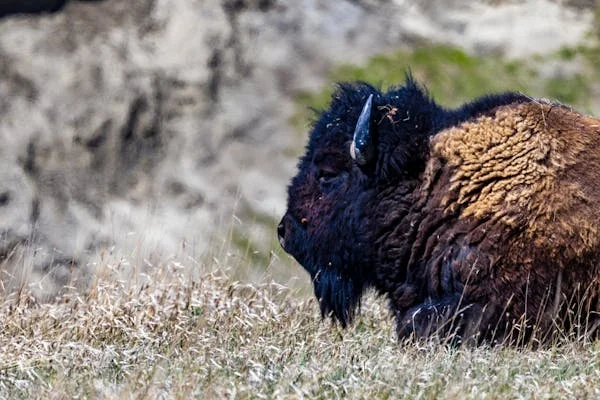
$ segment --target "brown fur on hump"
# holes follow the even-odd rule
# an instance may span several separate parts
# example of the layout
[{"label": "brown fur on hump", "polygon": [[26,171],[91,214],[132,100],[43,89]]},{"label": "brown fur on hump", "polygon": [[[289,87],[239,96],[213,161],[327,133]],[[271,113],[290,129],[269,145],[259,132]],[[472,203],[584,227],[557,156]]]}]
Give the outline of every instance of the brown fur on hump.
[{"label": "brown fur on hump", "polygon": [[537,102],[501,106],[488,114],[439,133],[432,140],[432,159],[440,158],[451,170],[450,182],[441,205],[449,212],[458,213],[462,219],[490,220],[520,232],[518,241],[522,244],[528,243],[539,249],[546,249],[561,267],[571,259],[592,253],[600,253],[600,130],[600,121],[574,112],[563,106]]}]

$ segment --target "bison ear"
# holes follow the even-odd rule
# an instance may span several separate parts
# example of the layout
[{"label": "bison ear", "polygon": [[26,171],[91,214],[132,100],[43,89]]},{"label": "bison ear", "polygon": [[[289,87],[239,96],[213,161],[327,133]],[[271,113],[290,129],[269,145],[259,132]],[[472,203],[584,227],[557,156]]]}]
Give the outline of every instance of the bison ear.
[{"label": "bison ear", "polygon": [[373,93],[367,99],[364,105],[361,113],[358,119],[354,132],[353,140],[350,149],[350,156],[360,165],[366,165],[371,161],[374,155],[373,140],[370,131],[370,125],[372,105]]}]

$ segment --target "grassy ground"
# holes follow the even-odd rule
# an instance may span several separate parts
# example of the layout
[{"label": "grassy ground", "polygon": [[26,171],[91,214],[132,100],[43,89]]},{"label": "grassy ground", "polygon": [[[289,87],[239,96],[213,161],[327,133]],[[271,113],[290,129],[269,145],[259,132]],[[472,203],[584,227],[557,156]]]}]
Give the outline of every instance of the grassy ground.
[{"label": "grassy ground", "polygon": [[277,283],[251,285],[233,281],[222,271],[214,271],[191,281],[188,266],[173,263],[137,279],[122,280],[121,266],[109,266],[88,291],[73,291],[47,304],[38,304],[24,291],[5,296],[0,305],[0,398],[7,398],[293,398],[420,398],[424,399],[533,398],[598,398],[600,394],[600,343],[571,342],[540,350],[501,348],[452,349],[436,343],[398,343],[393,332],[393,324],[381,300],[369,297],[358,321],[347,331],[320,319],[314,299],[300,296]]}]

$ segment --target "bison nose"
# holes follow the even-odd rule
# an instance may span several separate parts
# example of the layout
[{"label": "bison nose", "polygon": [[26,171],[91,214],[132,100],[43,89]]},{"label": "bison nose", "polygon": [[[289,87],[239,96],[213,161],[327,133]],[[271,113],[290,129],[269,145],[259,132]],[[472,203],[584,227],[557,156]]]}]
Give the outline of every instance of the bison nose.
[{"label": "bison nose", "polygon": [[285,215],[284,217],[280,223],[277,228],[277,232],[279,241],[281,247],[285,249],[285,236],[286,232],[285,221]]}]

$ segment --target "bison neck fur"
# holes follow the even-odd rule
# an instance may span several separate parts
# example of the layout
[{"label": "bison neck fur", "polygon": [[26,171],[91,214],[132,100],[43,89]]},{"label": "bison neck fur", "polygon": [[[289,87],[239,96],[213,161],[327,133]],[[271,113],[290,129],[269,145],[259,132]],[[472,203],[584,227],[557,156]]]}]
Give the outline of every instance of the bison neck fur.
[{"label": "bison neck fur", "polygon": [[[593,333],[596,328],[598,307],[600,248],[600,122],[561,105],[531,99],[518,94],[488,96],[451,111],[438,106],[409,78],[405,85],[383,94],[366,84],[342,86],[334,96],[330,109],[321,114],[313,129],[305,156],[299,162],[299,172],[289,187],[288,210],[279,228],[283,246],[310,272],[323,315],[331,315],[344,325],[351,320],[365,288],[372,287],[388,298],[399,336],[427,337],[435,334],[453,341],[539,342],[561,335]],[[365,98],[374,93],[374,104],[371,127],[376,156],[368,165],[358,165],[349,154],[353,128]]]}]

